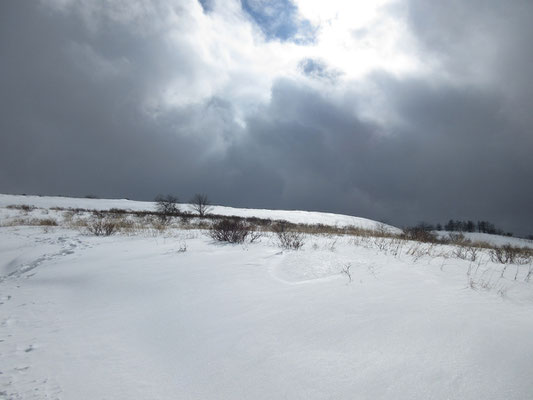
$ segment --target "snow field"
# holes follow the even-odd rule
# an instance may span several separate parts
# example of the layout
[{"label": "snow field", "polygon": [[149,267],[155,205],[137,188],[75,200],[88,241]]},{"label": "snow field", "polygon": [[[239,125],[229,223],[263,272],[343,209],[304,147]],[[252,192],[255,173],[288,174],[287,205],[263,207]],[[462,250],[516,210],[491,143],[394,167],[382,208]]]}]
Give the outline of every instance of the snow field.
[{"label": "snow field", "polygon": [[[0,232],[0,399],[238,399],[526,399],[532,397],[533,347],[533,291],[524,278],[528,265],[521,266],[517,281],[513,265],[500,277],[502,266],[491,262],[483,250],[475,262],[448,256],[455,247],[405,242],[400,246],[391,239],[307,234],[302,251],[281,251],[274,236],[267,233],[258,244],[232,245],[216,243],[200,230],[171,230],[155,235],[150,232],[99,238],[61,227],[1,226]],[[0,208],[2,218],[15,218],[20,211]],[[344,271],[349,266],[350,279]]]}]

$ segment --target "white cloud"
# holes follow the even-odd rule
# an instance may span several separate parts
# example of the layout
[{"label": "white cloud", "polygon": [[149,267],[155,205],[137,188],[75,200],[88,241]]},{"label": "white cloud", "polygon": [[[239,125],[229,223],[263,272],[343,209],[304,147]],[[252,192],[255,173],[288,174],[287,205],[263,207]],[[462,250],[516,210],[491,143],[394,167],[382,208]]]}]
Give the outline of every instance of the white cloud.
[{"label": "white cloud", "polygon": [[[205,13],[197,0],[162,1],[155,3],[147,0],[98,2],[83,0],[54,0],[48,4],[58,10],[78,13],[91,33],[96,36],[108,23],[117,24],[128,30],[140,41],[157,41],[164,52],[157,55],[158,77],[153,77],[144,99],[144,109],[155,115],[168,109],[199,103],[214,97],[222,98],[234,105],[237,118],[242,124],[246,115],[270,100],[272,85],[279,78],[290,78],[296,80],[308,80],[298,67],[303,59],[322,59],[326,66],[340,73],[346,86],[363,79],[371,71],[379,69],[398,74],[410,73],[422,67],[412,50],[411,39],[400,13],[391,12],[392,7],[398,6],[397,0],[380,0],[368,2],[296,0],[300,19],[307,19],[318,28],[315,43],[297,44],[290,41],[267,40],[261,30],[243,11],[239,0],[216,1],[209,13]],[[103,70],[111,71],[112,65],[94,48],[80,44],[79,49],[91,49],[83,53]],[[316,80],[307,84],[331,94],[344,90],[332,82]],[[254,5],[259,6],[264,2],[258,1]]]},{"label": "white cloud", "polygon": [[382,69],[396,74],[410,73],[422,67],[413,49],[412,40],[400,12],[401,4],[394,0],[380,0],[360,2],[333,0],[326,2],[315,0],[296,0],[299,10],[303,17],[320,27],[316,44],[312,50],[315,54],[326,60],[336,68],[344,72],[347,79],[360,79],[374,69]]}]

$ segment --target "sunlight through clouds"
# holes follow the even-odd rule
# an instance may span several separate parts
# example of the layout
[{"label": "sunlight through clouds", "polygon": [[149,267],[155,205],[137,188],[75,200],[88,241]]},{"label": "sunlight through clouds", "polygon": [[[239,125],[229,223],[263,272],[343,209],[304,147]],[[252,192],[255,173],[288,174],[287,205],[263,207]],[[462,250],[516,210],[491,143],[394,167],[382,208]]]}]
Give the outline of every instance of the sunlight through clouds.
[{"label": "sunlight through clouds", "polygon": [[361,1],[343,1],[337,0],[325,2],[321,1],[297,0],[297,6],[302,16],[318,26],[317,44],[309,50],[322,57],[335,67],[344,72],[346,78],[360,78],[374,69],[386,70],[396,74],[412,72],[421,67],[416,57],[411,38],[403,20],[403,10],[401,4],[395,0]]}]

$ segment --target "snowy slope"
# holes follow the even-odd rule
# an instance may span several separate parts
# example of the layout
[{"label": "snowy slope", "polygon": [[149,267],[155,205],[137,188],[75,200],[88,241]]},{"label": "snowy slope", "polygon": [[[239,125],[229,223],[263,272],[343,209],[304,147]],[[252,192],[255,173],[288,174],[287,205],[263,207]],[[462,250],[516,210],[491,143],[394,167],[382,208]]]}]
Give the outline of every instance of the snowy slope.
[{"label": "snowy slope", "polygon": [[529,265],[503,267],[491,262],[487,251],[481,250],[475,263],[449,256],[454,248],[405,242],[404,248],[386,247],[387,239],[308,235],[301,251],[281,251],[273,236],[266,236],[258,243],[231,246],[214,242],[201,231],[173,229],[158,235],[144,232],[129,236],[96,237],[59,227],[0,226],[0,399],[326,399],[495,399],[528,399],[532,396],[533,350],[533,288],[525,278]]},{"label": "snowy slope", "polygon": [[[294,223],[319,224],[342,227],[351,226],[367,229],[385,228],[392,232],[399,232],[399,229],[371,220],[363,218],[337,214],[320,212],[279,210],[253,209],[237,208],[221,206],[213,206],[211,213],[221,215],[230,216],[253,217],[276,220],[284,220]],[[96,199],[42,196],[24,196],[0,194],[0,207],[5,207],[9,205],[29,205],[41,208],[50,208],[54,207],[67,208],[78,208],[96,210],[108,210],[112,208],[140,211],[146,210],[155,211],[155,203],[120,199]],[[186,210],[190,208],[187,204],[181,204],[182,209]]]},{"label": "snowy slope", "polygon": [[[516,247],[528,247],[533,248],[533,241],[531,240],[520,238],[491,234],[475,232],[460,232],[465,238],[472,242],[476,242],[487,243],[494,246],[499,246],[510,245]],[[440,237],[449,237],[450,232],[440,231],[434,231]],[[451,232],[458,235],[459,232]]]}]

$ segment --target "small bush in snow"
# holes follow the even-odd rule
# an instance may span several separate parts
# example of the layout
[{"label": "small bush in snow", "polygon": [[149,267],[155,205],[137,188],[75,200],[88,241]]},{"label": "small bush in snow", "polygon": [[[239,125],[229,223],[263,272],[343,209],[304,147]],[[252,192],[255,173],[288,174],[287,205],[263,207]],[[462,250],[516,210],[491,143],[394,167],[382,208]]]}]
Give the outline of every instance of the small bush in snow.
[{"label": "small bush in snow", "polygon": [[240,220],[225,218],[213,224],[210,230],[209,235],[215,240],[223,242],[236,243],[244,243],[249,234],[251,230],[249,225],[245,223]]},{"label": "small bush in snow", "polygon": [[505,264],[526,264],[530,263],[533,257],[533,252],[531,249],[525,248],[514,247],[508,244],[501,247],[491,249],[490,254],[491,260],[498,263]]},{"label": "small bush in snow", "polygon": [[113,221],[106,218],[98,217],[90,221],[87,226],[88,231],[93,234],[97,236],[109,236],[116,233],[118,227],[116,222]]},{"label": "small bush in snow", "polygon": [[37,220],[37,224],[41,226],[58,226],[58,224],[56,220],[52,218],[47,218],[45,219],[39,219]]},{"label": "small bush in snow", "polygon": [[438,237],[431,232],[421,227],[413,227],[411,228],[404,229],[404,233],[403,237],[408,240],[412,240],[427,243],[438,243]]},{"label": "small bush in snow", "polygon": [[279,246],[284,249],[288,249],[297,250],[304,246],[304,236],[302,233],[288,230],[288,225],[284,222],[280,222],[274,226],[273,229],[277,236],[279,242]]},{"label": "small bush in snow", "polygon": [[471,243],[472,242],[461,233],[454,232],[450,232],[448,235],[450,243],[460,245],[467,245]]},{"label": "small bush in snow", "polygon": [[263,233],[259,231],[255,230],[251,228],[250,232],[249,233],[249,241],[250,243],[259,242],[262,237],[263,237]]},{"label": "small bush in snow", "polygon": [[30,205],[22,204],[20,205],[9,205],[5,208],[12,209],[14,209],[21,210],[25,212],[29,212],[34,210],[37,207]]},{"label": "small bush in snow", "polygon": [[180,220],[183,225],[187,226],[190,224],[193,217],[193,214],[189,213],[191,212],[184,211],[182,212],[180,212]]},{"label": "small bush in snow", "polygon": [[457,258],[474,262],[477,260],[480,249],[476,247],[465,245],[467,246],[459,245],[453,250],[452,255]]},{"label": "small bush in snow", "polygon": [[350,271],[351,265],[349,262],[348,264],[344,265],[341,271],[341,274],[345,274],[348,278],[350,283],[352,282],[352,276]]}]

